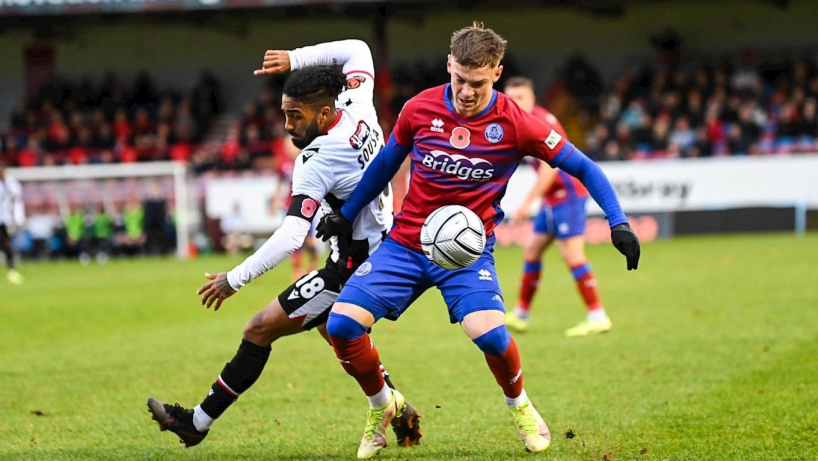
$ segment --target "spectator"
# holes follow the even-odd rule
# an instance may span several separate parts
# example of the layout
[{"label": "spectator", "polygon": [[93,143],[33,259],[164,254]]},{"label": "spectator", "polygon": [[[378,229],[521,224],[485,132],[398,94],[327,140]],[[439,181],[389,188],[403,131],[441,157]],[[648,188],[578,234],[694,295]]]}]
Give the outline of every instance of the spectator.
[{"label": "spectator", "polygon": [[683,110],[684,114],[686,115],[693,126],[697,126],[701,125],[704,119],[704,106],[702,100],[702,96],[700,90],[692,90],[687,94],[686,104]]},{"label": "spectator", "polygon": [[695,131],[695,145],[683,152],[682,156],[686,157],[710,157],[713,153],[713,145],[707,130],[704,126],[700,126]]},{"label": "spectator", "polygon": [[609,161],[627,160],[627,153],[617,141],[612,139],[605,143],[603,153],[602,160]]},{"label": "spectator", "polygon": [[104,264],[108,259],[111,249],[114,230],[113,223],[113,219],[109,213],[105,210],[102,204],[99,204],[92,217],[92,229],[90,242],[91,246],[90,251],[92,251],[99,263]]},{"label": "spectator", "polygon": [[728,124],[728,149],[731,154],[736,155],[747,155],[749,151],[752,141],[749,136],[747,136],[743,133],[741,125],[737,123]]},{"label": "spectator", "polygon": [[670,123],[668,117],[660,117],[653,126],[651,142],[651,149],[654,156],[659,157],[667,156],[668,152],[669,140],[668,142]]},{"label": "spectator", "polygon": [[69,257],[80,257],[81,261],[86,263],[91,259],[87,252],[88,240],[86,232],[86,220],[85,213],[81,205],[71,205],[69,213],[64,219],[65,235],[65,241],[62,246],[64,250],[64,256]]},{"label": "spectator", "polygon": [[801,123],[799,131],[800,136],[799,143],[799,149],[803,152],[807,152],[818,148],[815,141],[818,141],[818,118],[816,115],[816,98],[811,97],[806,99],[801,110]]},{"label": "spectator", "polygon": [[731,87],[733,91],[740,93],[754,93],[761,80],[757,65],[757,53],[752,49],[747,48],[741,54],[741,66],[735,70],[731,78]]},{"label": "spectator", "polygon": [[229,255],[236,255],[240,251],[252,250],[253,242],[252,236],[245,232],[244,225],[245,227],[244,218],[241,212],[241,206],[239,202],[235,202],[233,206],[232,210],[221,217],[220,223],[220,227],[223,234],[222,245]]},{"label": "spectator", "polygon": [[113,239],[116,254],[131,256],[141,253],[146,240],[144,232],[144,211],[142,206],[138,200],[130,199],[117,220]]},{"label": "spectator", "polygon": [[797,119],[797,115],[795,106],[792,102],[787,102],[782,105],[777,122],[777,139],[775,147],[776,151],[780,153],[784,153],[793,152],[797,138],[800,134],[801,126]]},{"label": "spectator", "polygon": [[57,231],[61,224],[59,215],[53,206],[46,203],[33,205],[33,212],[28,218],[26,222],[26,231],[29,235],[32,241],[31,256],[38,259],[42,259],[56,255],[60,248],[60,245],[57,240]]},{"label": "spectator", "polygon": [[680,151],[685,151],[696,143],[696,132],[690,127],[689,120],[684,115],[675,120],[673,131],[671,131],[669,141],[678,147]]},{"label": "spectator", "polygon": [[148,195],[143,203],[143,231],[145,235],[145,249],[148,254],[159,254],[163,255],[168,253],[172,247],[172,243],[167,232],[167,222],[169,218],[167,211],[167,202],[162,193],[158,184],[152,182],[149,186]]}]

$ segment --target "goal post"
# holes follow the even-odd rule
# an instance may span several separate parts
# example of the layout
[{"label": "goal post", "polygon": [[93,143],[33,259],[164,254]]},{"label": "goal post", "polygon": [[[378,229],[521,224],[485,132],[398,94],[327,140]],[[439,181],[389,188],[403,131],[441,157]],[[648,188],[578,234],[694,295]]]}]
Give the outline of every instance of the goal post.
[{"label": "goal post", "polygon": [[[163,182],[157,188],[157,192],[170,203],[173,203],[176,233],[176,254],[181,259],[186,259],[189,255],[188,249],[191,241],[191,234],[200,221],[199,214],[195,201],[190,201],[195,197],[187,164],[181,162],[161,161],[145,163],[50,166],[19,168],[8,168],[8,173],[23,184],[23,199],[27,204],[35,200],[50,200],[57,203],[62,211],[66,210],[72,197],[86,204],[99,201],[109,212],[114,206],[114,202],[125,200],[124,193],[116,193],[129,188],[124,182],[130,180],[140,182],[153,180]],[[34,198],[28,193],[37,182],[49,185],[36,192],[39,197]],[[148,188],[144,183],[135,189],[142,199],[146,197]],[[161,187],[169,182],[171,187]]]}]

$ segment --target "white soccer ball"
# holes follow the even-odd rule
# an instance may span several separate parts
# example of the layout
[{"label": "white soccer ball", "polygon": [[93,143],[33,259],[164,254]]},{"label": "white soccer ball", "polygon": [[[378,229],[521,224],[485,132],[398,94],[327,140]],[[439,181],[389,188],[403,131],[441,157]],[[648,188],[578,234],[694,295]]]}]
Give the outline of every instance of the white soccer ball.
[{"label": "white soccer ball", "polygon": [[439,208],[430,214],[425,221],[421,230],[420,241],[423,250],[428,259],[438,266],[449,270],[465,268],[475,262],[484,251],[486,240],[485,230],[482,222],[478,216],[468,208],[458,205],[448,205]]}]

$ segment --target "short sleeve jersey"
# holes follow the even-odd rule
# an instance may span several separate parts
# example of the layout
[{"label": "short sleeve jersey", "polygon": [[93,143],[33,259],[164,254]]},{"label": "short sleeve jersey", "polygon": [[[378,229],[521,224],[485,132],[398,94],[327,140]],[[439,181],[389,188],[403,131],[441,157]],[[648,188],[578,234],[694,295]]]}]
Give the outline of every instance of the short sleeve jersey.
[{"label": "short sleeve jersey", "polygon": [[553,124],[525,112],[515,103],[499,92],[493,91],[490,103],[483,111],[470,117],[464,117],[456,112],[451,101],[450,83],[426,90],[408,101],[401,113],[393,133],[396,141],[403,146],[411,146],[411,176],[409,188],[402,210],[395,218],[395,225],[390,236],[403,245],[420,251],[419,237],[422,225],[428,215],[441,206],[455,204],[464,206],[475,212],[483,220],[489,244],[494,242],[494,229],[504,216],[499,204],[509,186],[509,180],[525,155],[545,160],[552,166],[557,166],[572,153],[574,147],[557,130]]}]

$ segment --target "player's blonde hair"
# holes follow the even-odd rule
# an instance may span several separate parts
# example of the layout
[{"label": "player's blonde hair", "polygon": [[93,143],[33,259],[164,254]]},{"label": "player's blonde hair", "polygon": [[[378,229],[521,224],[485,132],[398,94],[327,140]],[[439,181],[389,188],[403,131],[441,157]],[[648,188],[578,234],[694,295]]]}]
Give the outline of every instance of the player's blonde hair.
[{"label": "player's blonde hair", "polygon": [[488,66],[493,69],[497,67],[503,57],[508,42],[491,29],[485,27],[483,23],[475,21],[472,26],[463,28],[455,32],[452,36],[450,50],[452,56],[459,64],[473,68],[478,68]]}]

